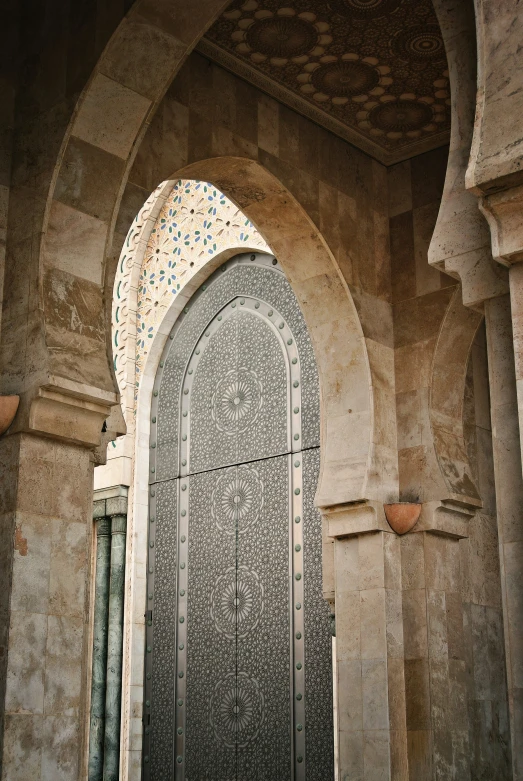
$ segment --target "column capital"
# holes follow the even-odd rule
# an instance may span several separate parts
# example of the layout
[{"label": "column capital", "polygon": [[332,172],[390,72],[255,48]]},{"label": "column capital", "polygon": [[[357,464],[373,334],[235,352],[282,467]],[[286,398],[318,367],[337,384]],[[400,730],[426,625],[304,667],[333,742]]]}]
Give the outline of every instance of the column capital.
[{"label": "column capital", "polygon": [[326,529],[326,535],[334,539],[348,537],[380,531],[394,534],[385,517],[383,503],[363,500],[362,501],[324,508],[320,508]]},{"label": "column capital", "polygon": [[420,518],[410,533],[430,532],[457,539],[465,538],[469,536],[468,525],[470,521],[475,515],[476,510],[467,507],[461,504],[456,504],[452,502],[443,500],[444,501],[434,501],[423,503],[421,508]]},{"label": "column capital", "polygon": [[[371,501],[363,501],[359,503],[352,503],[329,508],[320,508],[323,518],[325,535],[332,539],[338,539],[376,532],[382,532],[394,535],[396,534],[386,520],[383,503]],[[474,509],[449,501],[444,500],[422,503],[419,520],[409,533],[431,532],[459,539],[468,537],[468,523],[475,514]]]},{"label": "column capital", "polygon": [[492,252],[494,259],[506,267],[523,260],[523,184],[492,194],[483,196],[479,202],[479,206],[489,225],[491,234]]},{"label": "column capital", "polygon": [[21,394],[19,409],[10,428],[8,433],[32,433],[86,447],[92,449],[100,444],[103,425],[119,398],[117,393],[107,391],[82,383],[75,382],[59,376],[49,375],[43,384],[32,388]]}]

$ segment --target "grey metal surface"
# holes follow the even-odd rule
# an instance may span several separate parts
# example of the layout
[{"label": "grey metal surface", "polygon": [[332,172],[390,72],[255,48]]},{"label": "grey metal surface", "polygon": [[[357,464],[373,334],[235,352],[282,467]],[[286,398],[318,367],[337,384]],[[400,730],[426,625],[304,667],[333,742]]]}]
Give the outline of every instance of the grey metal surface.
[{"label": "grey metal surface", "polygon": [[214,275],[189,304],[188,311],[174,331],[161,362],[153,397],[151,445],[149,552],[148,562],[144,773],[146,781],[301,781],[332,780],[332,689],[328,608],[321,598],[321,522],[313,503],[319,467],[318,450],[302,452],[319,442],[319,397],[317,372],[305,324],[291,288],[271,257],[240,256]]},{"label": "grey metal surface", "polygon": [[[287,352],[288,361],[292,360],[288,347],[292,347],[298,365],[289,365],[288,371],[299,372],[301,388],[300,419],[300,440],[292,443],[295,450],[319,446],[319,382],[312,346],[298,302],[287,280],[273,257],[259,254],[237,256],[215,272],[193,297],[176,323],[161,360],[153,393],[152,416],[156,421],[151,428],[155,446],[151,460],[150,482],[172,478],[184,473],[179,445],[181,437],[190,436],[190,417],[182,418],[180,404],[185,392],[189,395],[195,367],[188,364],[198,362],[219,324],[218,317],[228,318],[233,311],[238,313],[242,307],[248,308],[260,318],[266,319],[277,334],[281,350]],[[192,472],[232,464],[230,449],[226,449],[219,464],[219,453],[200,454]],[[258,389],[267,405],[271,404],[272,383],[264,388],[264,378],[260,375],[260,355],[258,350],[249,356],[250,370],[256,374]],[[256,454],[238,453],[239,458],[266,458],[285,451],[270,438],[251,448]],[[255,393],[257,383],[250,373],[247,379]],[[293,345],[285,344],[292,337]],[[224,378],[221,390],[226,391]]]}]

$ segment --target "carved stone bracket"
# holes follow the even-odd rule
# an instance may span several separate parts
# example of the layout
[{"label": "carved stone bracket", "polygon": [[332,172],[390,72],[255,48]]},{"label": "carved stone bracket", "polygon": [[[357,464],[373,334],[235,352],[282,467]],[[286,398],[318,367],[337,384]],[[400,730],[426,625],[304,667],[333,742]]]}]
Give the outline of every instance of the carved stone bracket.
[{"label": "carved stone bracket", "polygon": [[90,448],[97,447],[101,441],[103,426],[113,407],[118,404],[118,394],[56,376],[49,376],[47,383],[22,396],[19,411],[11,428],[11,433],[29,432],[68,442],[72,442]]},{"label": "carved stone bracket", "polygon": [[486,218],[490,228],[492,243],[492,252],[495,259],[503,265],[508,266],[523,260],[523,186],[519,186],[480,198],[480,209]]}]

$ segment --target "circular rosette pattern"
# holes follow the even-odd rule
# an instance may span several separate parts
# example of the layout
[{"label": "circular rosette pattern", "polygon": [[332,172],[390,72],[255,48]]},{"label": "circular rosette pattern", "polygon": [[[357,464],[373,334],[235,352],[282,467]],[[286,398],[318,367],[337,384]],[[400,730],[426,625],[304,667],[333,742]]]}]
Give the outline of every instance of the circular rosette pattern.
[{"label": "circular rosette pattern", "polygon": [[263,404],[262,386],[255,372],[247,368],[231,369],[218,383],[212,397],[211,406],[212,418],[218,430],[227,435],[232,436],[246,432],[256,421]]},{"label": "circular rosette pattern", "polygon": [[265,705],[264,698],[257,681],[244,672],[229,674],[217,683],[211,699],[210,718],[211,726],[218,741],[230,748],[244,748],[256,738],[265,720]]},{"label": "circular rosette pattern", "polygon": [[264,595],[263,586],[257,573],[244,566],[230,568],[218,578],[212,593],[211,602],[211,616],[218,631],[229,639],[244,638],[253,632],[259,624],[264,608]]},{"label": "circular rosette pattern", "polygon": [[432,62],[445,61],[445,48],[441,33],[439,29],[436,25],[430,25],[426,26],[416,26],[400,30],[394,37],[391,43],[391,47],[393,54],[405,61],[416,60],[424,62]]},{"label": "circular rosette pattern", "polygon": [[360,128],[375,136],[386,136],[389,140],[415,139],[420,137],[425,133],[431,133],[437,130],[439,124],[446,120],[446,109],[444,104],[438,103],[430,96],[419,98],[409,93],[398,98],[388,95],[379,101],[368,101],[357,114],[358,124]]},{"label": "circular rosette pattern", "polygon": [[258,64],[265,62],[277,67],[283,67],[289,63],[302,64],[309,61],[310,56],[317,57],[324,54],[326,46],[332,42],[332,37],[329,33],[329,23],[318,19],[315,13],[308,11],[298,13],[295,9],[288,7],[281,8],[275,11],[262,7],[257,2],[242,6],[246,14],[239,10],[224,13],[224,18],[236,21],[236,28],[232,33],[232,40],[238,53],[250,58],[252,62]]},{"label": "circular rosette pattern", "polygon": [[361,58],[357,53],[345,53],[340,57],[329,55],[322,57],[317,61],[304,64],[302,71],[296,77],[302,93],[313,98],[316,102],[325,104],[330,103],[334,106],[343,106],[351,100],[356,103],[363,103],[373,98],[379,97],[385,93],[385,88],[392,83],[389,66],[381,65],[375,57],[367,57]]},{"label": "circular rosette pattern", "polygon": [[227,535],[243,534],[258,521],[263,507],[263,487],[256,470],[244,465],[222,473],[216,484],[213,492],[211,504],[211,515],[217,527]]},{"label": "circular rosette pattern", "polygon": [[367,20],[379,18],[394,13],[401,4],[403,0],[329,0],[329,5],[332,11],[342,16],[350,18],[354,20]]}]

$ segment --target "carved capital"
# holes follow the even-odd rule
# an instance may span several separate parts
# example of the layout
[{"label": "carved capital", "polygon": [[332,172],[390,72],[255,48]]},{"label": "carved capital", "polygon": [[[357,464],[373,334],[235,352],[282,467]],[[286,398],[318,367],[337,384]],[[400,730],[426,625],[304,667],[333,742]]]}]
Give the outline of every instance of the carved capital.
[{"label": "carved capital", "polygon": [[330,538],[337,539],[380,531],[394,534],[386,519],[383,504],[378,502],[363,501],[357,503],[353,503],[321,509],[326,535]]},{"label": "carved capital", "polygon": [[475,510],[467,508],[461,505],[446,501],[434,501],[422,503],[420,518],[411,533],[430,532],[457,539],[465,538],[469,536],[468,529],[468,524],[475,514]]},{"label": "carved capital", "polygon": [[523,260],[523,185],[492,194],[480,198],[480,208],[490,227],[493,257],[501,264],[508,266]]},{"label": "carved capital", "polygon": [[55,376],[49,376],[47,382],[25,394],[21,398],[20,409],[9,433],[31,432],[59,440],[78,444],[92,449],[100,444],[103,426],[112,409],[118,402],[117,394]]}]

